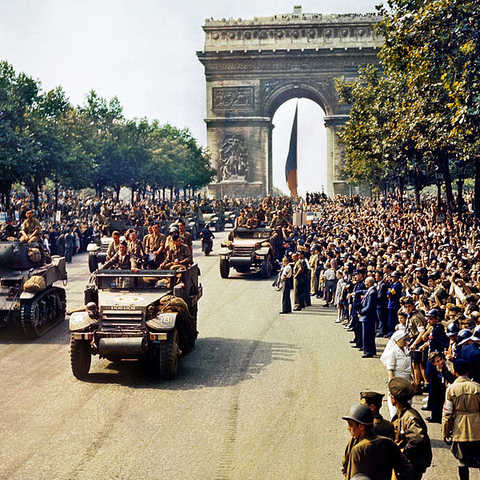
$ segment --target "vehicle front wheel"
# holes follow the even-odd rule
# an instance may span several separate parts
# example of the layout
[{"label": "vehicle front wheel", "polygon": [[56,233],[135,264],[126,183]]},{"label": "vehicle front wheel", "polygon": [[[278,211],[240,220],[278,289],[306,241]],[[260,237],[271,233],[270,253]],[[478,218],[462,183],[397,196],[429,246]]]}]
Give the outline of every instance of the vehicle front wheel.
[{"label": "vehicle front wheel", "polygon": [[91,351],[90,342],[87,340],[83,340],[75,339],[72,334],[70,345],[70,355],[72,372],[75,377],[80,380],[85,379],[88,375],[90,369],[91,363]]},{"label": "vehicle front wheel", "polygon": [[228,278],[230,268],[229,261],[225,259],[220,259],[219,269],[221,278]]},{"label": "vehicle front wheel", "polygon": [[262,263],[261,270],[261,272],[262,278],[266,279],[271,277],[272,273],[272,261],[270,255],[267,255],[267,256]]},{"label": "vehicle front wheel", "polygon": [[179,363],[179,359],[181,352],[179,347],[178,332],[176,328],[167,334],[167,340],[160,342],[158,349],[159,375],[163,379],[173,379],[177,375]]}]

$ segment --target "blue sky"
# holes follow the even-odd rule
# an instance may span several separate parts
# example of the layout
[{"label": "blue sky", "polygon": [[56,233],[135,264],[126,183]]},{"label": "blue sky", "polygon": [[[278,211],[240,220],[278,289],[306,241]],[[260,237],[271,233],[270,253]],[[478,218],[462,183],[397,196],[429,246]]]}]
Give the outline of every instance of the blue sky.
[{"label": "blue sky", "polygon": [[[205,83],[203,67],[196,57],[196,51],[202,50],[204,41],[203,26],[206,18],[248,18],[293,12],[293,4],[301,4],[305,13],[372,13],[380,0],[344,0],[337,2],[323,0],[303,2],[260,0],[244,0],[238,3],[219,0],[190,1],[130,0],[0,0],[0,58],[12,64],[17,72],[21,71],[40,80],[45,91],[61,84],[73,104],[82,104],[88,91],[92,89],[105,98],[117,96],[122,103],[126,118],[145,117],[180,127],[188,127],[203,146],[206,142],[205,111]],[[299,109],[299,189],[302,194],[307,190],[320,190],[326,173],[326,135],[323,125],[323,111],[309,100],[301,100]],[[287,149],[295,101],[281,105],[274,118],[274,184],[286,191],[283,175],[283,164]]]}]

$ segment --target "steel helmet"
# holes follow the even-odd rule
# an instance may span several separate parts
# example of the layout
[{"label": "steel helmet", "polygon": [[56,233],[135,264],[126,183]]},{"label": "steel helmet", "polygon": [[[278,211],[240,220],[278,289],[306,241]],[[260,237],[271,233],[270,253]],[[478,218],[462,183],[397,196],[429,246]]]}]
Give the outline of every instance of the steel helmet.
[{"label": "steel helmet", "polygon": [[425,292],[423,288],[421,287],[417,287],[413,290],[413,294],[420,295],[424,294]]},{"label": "steel helmet", "polygon": [[373,425],[374,418],[372,410],[366,405],[357,404],[349,408],[348,415],[342,417],[342,419],[347,420],[352,420],[358,423],[365,425]]},{"label": "steel helmet", "polygon": [[457,344],[460,345],[462,345],[466,343],[472,337],[472,333],[470,330],[466,329],[462,329],[458,334],[457,340]]},{"label": "steel helmet", "polygon": [[471,340],[476,341],[476,342],[480,341],[480,325],[478,325],[474,328],[473,332],[473,336],[472,334]]},{"label": "steel helmet", "polygon": [[432,309],[427,312],[425,316],[428,317],[433,317],[439,319],[440,317],[439,311],[436,309]]},{"label": "steel helmet", "polygon": [[451,323],[447,326],[447,330],[446,334],[448,337],[452,337],[458,334],[460,330],[459,326],[455,323]]}]

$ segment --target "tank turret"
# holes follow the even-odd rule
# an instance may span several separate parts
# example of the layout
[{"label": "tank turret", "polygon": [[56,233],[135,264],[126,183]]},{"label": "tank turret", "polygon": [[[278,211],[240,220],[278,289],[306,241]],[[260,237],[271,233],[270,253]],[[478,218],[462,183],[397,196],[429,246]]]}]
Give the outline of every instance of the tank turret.
[{"label": "tank turret", "polygon": [[0,326],[18,326],[22,328],[26,336],[30,338],[38,338],[65,318],[66,306],[66,297],[64,288],[52,285],[59,280],[67,280],[65,257],[51,256],[43,250],[42,245],[35,243],[24,243],[16,241],[0,241]]}]

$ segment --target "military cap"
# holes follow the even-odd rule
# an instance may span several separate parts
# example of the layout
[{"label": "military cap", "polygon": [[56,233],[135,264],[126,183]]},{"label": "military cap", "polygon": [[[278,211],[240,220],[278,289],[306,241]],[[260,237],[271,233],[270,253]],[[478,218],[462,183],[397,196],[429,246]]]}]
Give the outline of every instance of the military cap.
[{"label": "military cap", "polygon": [[409,381],[403,378],[399,377],[395,377],[389,381],[388,385],[388,389],[392,396],[401,400],[409,400],[413,397],[414,393],[414,389]]},{"label": "military cap", "polygon": [[383,399],[384,395],[380,393],[372,391],[366,391],[360,393],[360,399],[365,399],[367,403],[381,403]]}]

